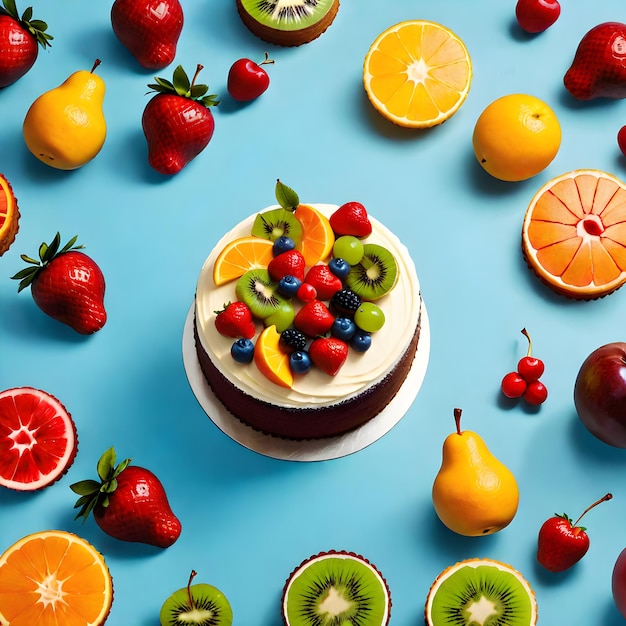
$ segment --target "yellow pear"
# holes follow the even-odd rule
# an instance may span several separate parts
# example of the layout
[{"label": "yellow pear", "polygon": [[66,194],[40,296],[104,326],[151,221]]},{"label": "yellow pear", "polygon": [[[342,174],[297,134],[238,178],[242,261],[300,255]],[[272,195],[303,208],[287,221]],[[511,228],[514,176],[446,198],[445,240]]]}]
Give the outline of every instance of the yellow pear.
[{"label": "yellow pear", "polygon": [[23,125],[23,136],[28,149],[41,161],[52,167],[63,170],[72,170],[80,167],[94,158],[102,148],[106,135],[106,123],[103,111],[103,103],[105,92],[105,82],[93,72],[100,63],[97,59],[91,71],[81,70],[70,75],[61,85],[44,93],[33,102],[26,115]]},{"label": "yellow pear", "polygon": [[495,533],[508,525],[516,514],[519,501],[519,492],[517,482],[511,471],[490,452],[482,438],[476,433],[469,431],[462,431],[460,426],[461,410],[455,409],[456,432],[448,435],[443,444],[441,467],[433,483],[432,498],[435,510],[441,521],[451,530],[461,535],[470,536],[480,536]]}]

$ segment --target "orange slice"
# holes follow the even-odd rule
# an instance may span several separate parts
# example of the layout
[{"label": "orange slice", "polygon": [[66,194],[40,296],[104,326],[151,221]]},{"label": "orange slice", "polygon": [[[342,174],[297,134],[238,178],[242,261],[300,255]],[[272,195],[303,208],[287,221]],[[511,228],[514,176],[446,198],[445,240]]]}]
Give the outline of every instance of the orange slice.
[{"label": "orange slice", "polygon": [[461,107],[469,92],[472,76],[472,64],[467,48],[461,39],[447,28],[437,23],[423,20],[413,20],[399,23],[386,30],[374,41],[365,57],[363,72],[364,87],[370,101],[376,110],[396,125],[412,128],[428,128],[441,123],[448,119]]},{"label": "orange slice", "polygon": [[266,268],[273,257],[273,242],[268,239],[252,236],[246,236],[232,241],[224,247],[216,259],[213,272],[214,283],[218,286],[240,277],[250,269]]},{"label": "orange slice", "polygon": [[4,176],[0,173],[0,257],[6,252],[14,241],[19,228],[19,221],[20,215],[18,205],[10,184]]},{"label": "orange slice", "polygon": [[275,326],[271,325],[264,329],[259,336],[255,345],[254,358],[255,363],[259,370],[272,382],[280,386],[287,388],[291,388],[293,384],[294,380],[293,374],[289,366],[289,355],[282,351],[279,345],[280,335],[277,331]]},{"label": "orange slice", "polygon": [[28,387],[10,389],[0,392],[0,485],[19,491],[33,491],[51,484],[65,474],[73,462],[77,451],[77,436],[75,424],[64,406],[54,397],[43,391]]},{"label": "orange slice", "polygon": [[85,540],[71,533],[52,530],[40,532],[26,536],[7,549],[0,557],[0,623],[15,626],[97,626],[104,624],[111,608],[113,597],[112,580],[107,566],[101,554]]},{"label": "orange slice", "polygon": [[323,214],[314,208],[308,205],[301,204],[296,209],[294,213],[295,217],[299,220],[303,228],[303,236],[300,251],[304,257],[306,266],[312,266],[321,261],[327,260],[332,250],[335,239],[335,236],[329,221]]},{"label": "orange slice", "polygon": [[549,181],[534,196],[526,212],[522,232],[522,249],[527,262],[540,278],[558,293],[574,299],[589,300],[604,296],[616,290],[626,282],[626,185],[614,176],[603,171],[586,169],[572,171]]}]

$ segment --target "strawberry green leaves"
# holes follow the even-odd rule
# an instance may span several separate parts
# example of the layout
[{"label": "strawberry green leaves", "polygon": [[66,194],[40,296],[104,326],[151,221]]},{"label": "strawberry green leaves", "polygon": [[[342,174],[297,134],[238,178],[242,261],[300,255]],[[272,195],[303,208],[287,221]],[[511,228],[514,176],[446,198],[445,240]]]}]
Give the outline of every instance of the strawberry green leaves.
[{"label": "strawberry green leaves", "polygon": [[50,42],[53,38],[50,34],[46,32],[48,27],[47,23],[41,20],[33,19],[33,11],[32,7],[26,8],[22,15],[19,15],[15,0],[2,0],[3,7],[0,7],[0,14],[4,14],[8,15],[20,23],[22,27],[35,37],[38,44],[45,48],[51,45]]},{"label": "strawberry green leaves", "polygon": [[196,101],[206,106],[217,106],[219,102],[217,95],[213,94],[207,95],[209,89],[208,85],[195,83],[199,73],[204,67],[198,63],[196,71],[191,81],[183,67],[179,65],[175,68],[171,81],[160,77],[155,77],[155,82],[148,85],[151,90],[158,93],[173,94]]}]

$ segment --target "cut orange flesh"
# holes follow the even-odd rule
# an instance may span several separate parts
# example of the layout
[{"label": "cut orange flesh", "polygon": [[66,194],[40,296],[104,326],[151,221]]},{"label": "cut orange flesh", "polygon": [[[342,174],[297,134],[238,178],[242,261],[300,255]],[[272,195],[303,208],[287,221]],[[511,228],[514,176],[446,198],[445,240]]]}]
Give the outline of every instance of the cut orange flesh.
[{"label": "cut orange flesh", "polygon": [[613,292],[626,282],[626,184],[610,174],[596,170],[575,170],[551,180],[536,193],[527,210],[522,229],[522,247],[527,262],[540,278],[557,292],[568,297],[585,300],[595,299]]},{"label": "cut orange flesh", "polygon": [[472,64],[467,48],[458,36],[441,24],[423,20],[413,20],[399,23],[386,30],[374,41],[365,57],[363,76],[365,90],[374,108],[393,123],[409,128],[427,128],[441,123],[448,119],[461,107],[469,92],[472,76]]},{"label": "cut orange flesh", "polygon": [[0,392],[0,486],[22,491],[31,491],[40,489],[56,481],[67,471],[74,460],[77,449],[76,427],[70,415],[62,404],[54,397],[40,390],[28,387],[10,389]]},{"label": "cut orange flesh", "polygon": [[247,236],[231,241],[221,252],[215,262],[213,274],[214,282],[218,286],[240,277],[250,269],[266,268],[273,257],[273,242],[268,239],[252,236]]},{"label": "cut orange flesh", "polygon": [[113,597],[112,580],[107,566],[101,554],[85,540],[71,533],[53,530],[40,532],[24,537],[6,550],[0,557],[0,623],[12,626],[99,626],[104,624],[111,608]]},{"label": "cut orange flesh", "polygon": [[13,193],[11,186],[4,176],[0,173],[0,257],[6,252],[14,241],[19,228],[19,219],[20,215],[16,199]]},{"label": "cut orange flesh", "polygon": [[334,233],[327,217],[309,205],[299,205],[295,211],[294,215],[301,222],[303,229],[303,237],[300,250],[305,260],[306,266],[312,266],[321,261],[326,261],[331,253],[335,239]]},{"label": "cut orange flesh", "polygon": [[289,388],[293,387],[294,377],[289,365],[289,355],[282,350],[279,345],[280,335],[273,325],[264,329],[259,336],[255,345],[254,358],[255,363],[259,370],[272,382],[282,387]]}]

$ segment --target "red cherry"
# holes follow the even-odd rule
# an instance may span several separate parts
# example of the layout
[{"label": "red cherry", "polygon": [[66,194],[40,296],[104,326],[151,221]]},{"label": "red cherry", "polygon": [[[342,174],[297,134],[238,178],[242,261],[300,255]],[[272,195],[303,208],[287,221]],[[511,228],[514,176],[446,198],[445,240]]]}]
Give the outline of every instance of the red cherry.
[{"label": "red cherry", "polygon": [[308,283],[303,282],[298,289],[296,294],[297,298],[303,302],[311,302],[317,298],[317,291],[314,286]]},{"label": "red cherry", "polygon": [[620,128],[617,135],[617,142],[620,149],[622,153],[626,157],[626,125]]},{"label": "red cherry", "polygon": [[547,399],[548,393],[546,386],[540,381],[536,380],[528,383],[526,390],[523,395],[524,400],[533,405],[540,405]]},{"label": "red cherry", "polygon": [[235,99],[239,101],[249,101],[258,97],[268,89],[270,81],[269,76],[262,65],[273,63],[266,51],[264,60],[259,64],[245,57],[234,62],[229,71],[227,82],[227,89],[230,95]]},{"label": "red cherry", "polygon": [[502,380],[501,387],[502,393],[509,398],[518,398],[522,396],[526,390],[527,384],[523,377],[517,372],[511,372],[506,374]]},{"label": "red cherry", "polygon": [[515,10],[515,14],[519,25],[526,32],[534,34],[539,33],[544,31],[556,22],[560,15],[561,8],[558,0],[518,0]]},{"label": "red cherry", "polygon": [[527,382],[531,382],[540,378],[544,371],[544,364],[541,360],[531,356],[532,350],[532,341],[528,332],[527,332],[525,328],[520,331],[525,335],[528,340],[528,351],[526,356],[519,360],[517,369],[519,373]]}]

